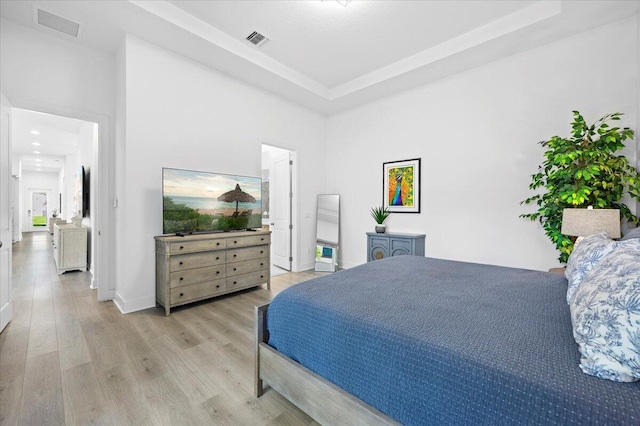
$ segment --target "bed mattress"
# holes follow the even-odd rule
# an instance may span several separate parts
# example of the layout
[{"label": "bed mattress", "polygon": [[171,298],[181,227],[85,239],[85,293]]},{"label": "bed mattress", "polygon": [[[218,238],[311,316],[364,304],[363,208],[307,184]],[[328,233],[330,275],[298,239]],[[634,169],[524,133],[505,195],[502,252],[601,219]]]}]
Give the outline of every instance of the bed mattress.
[{"label": "bed mattress", "polygon": [[569,308],[565,301],[567,282],[563,276],[543,272],[409,256],[398,256],[377,261],[292,286],[275,297],[267,312],[269,345],[401,423],[409,425],[430,424],[485,424],[640,425],[640,383],[616,383],[585,375],[579,368],[578,346],[573,339]]}]

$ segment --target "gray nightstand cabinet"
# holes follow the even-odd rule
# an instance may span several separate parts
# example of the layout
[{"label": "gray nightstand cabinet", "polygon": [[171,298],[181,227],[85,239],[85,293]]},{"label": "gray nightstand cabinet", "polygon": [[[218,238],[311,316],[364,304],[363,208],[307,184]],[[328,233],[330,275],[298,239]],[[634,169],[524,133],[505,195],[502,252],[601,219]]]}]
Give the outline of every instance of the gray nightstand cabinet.
[{"label": "gray nightstand cabinet", "polygon": [[392,256],[404,255],[425,256],[425,234],[391,233],[383,233],[367,232],[367,239],[368,252],[367,259],[368,262]]}]

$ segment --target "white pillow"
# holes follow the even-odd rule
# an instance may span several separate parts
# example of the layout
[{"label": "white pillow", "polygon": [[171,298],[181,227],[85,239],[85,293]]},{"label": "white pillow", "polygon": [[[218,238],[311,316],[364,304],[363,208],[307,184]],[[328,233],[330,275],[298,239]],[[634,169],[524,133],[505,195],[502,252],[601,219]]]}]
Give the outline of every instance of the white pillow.
[{"label": "white pillow", "polygon": [[619,382],[631,382],[640,380],[640,238],[619,242],[615,249],[603,257],[597,265],[586,275],[574,294],[570,307],[574,337],[580,348],[581,357],[580,368],[587,374]]},{"label": "white pillow", "polygon": [[573,295],[587,273],[599,262],[602,257],[606,255],[614,249],[616,242],[612,240],[605,231],[600,233],[591,235],[583,238],[580,243],[575,245],[573,251],[568,259],[565,275],[568,281],[567,299],[567,303],[570,304]]}]

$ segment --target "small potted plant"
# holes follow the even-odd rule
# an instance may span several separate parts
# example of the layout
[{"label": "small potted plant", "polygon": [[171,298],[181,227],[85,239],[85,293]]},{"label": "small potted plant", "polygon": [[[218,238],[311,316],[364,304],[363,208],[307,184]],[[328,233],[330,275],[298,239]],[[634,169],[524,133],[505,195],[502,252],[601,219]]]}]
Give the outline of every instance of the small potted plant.
[{"label": "small potted plant", "polygon": [[384,225],[384,222],[390,214],[388,208],[380,206],[382,207],[375,207],[371,208],[371,215],[374,219],[377,224],[375,227],[375,231],[378,233],[384,233],[386,229],[386,225]]}]

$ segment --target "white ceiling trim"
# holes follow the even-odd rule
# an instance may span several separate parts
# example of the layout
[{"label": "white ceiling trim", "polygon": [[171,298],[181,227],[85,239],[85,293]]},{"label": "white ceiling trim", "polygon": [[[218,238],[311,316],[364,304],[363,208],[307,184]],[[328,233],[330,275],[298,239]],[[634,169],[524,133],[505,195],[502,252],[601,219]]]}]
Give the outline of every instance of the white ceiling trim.
[{"label": "white ceiling trim", "polygon": [[232,37],[166,1],[162,0],[147,1],[143,0],[128,0],[129,2],[154,15],[166,21],[231,53],[281,77],[325,99],[329,99],[329,89],[316,81],[289,67],[257,51],[255,47]]},{"label": "white ceiling trim", "polygon": [[561,2],[548,0],[538,2],[533,5],[416,54],[335,87],[329,88],[293,69],[265,55],[249,45],[223,32],[166,1],[127,0],[132,4],[151,14],[227,51],[306,90],[328,101],[332,101],[437,62],[451,56],[477,47],[481,45],[556,16],[562,13]]},{"label": "white ceiling trim", "polygon": [[330,90],[328,100],[335,100],[347,95],[436,62],[464,51],[474,48],[491,41],[559,15],[562,11],[561,3],[557,1],[541,1],[533,5],[488,24],[446,41],[428,49],[345,83]]}]

